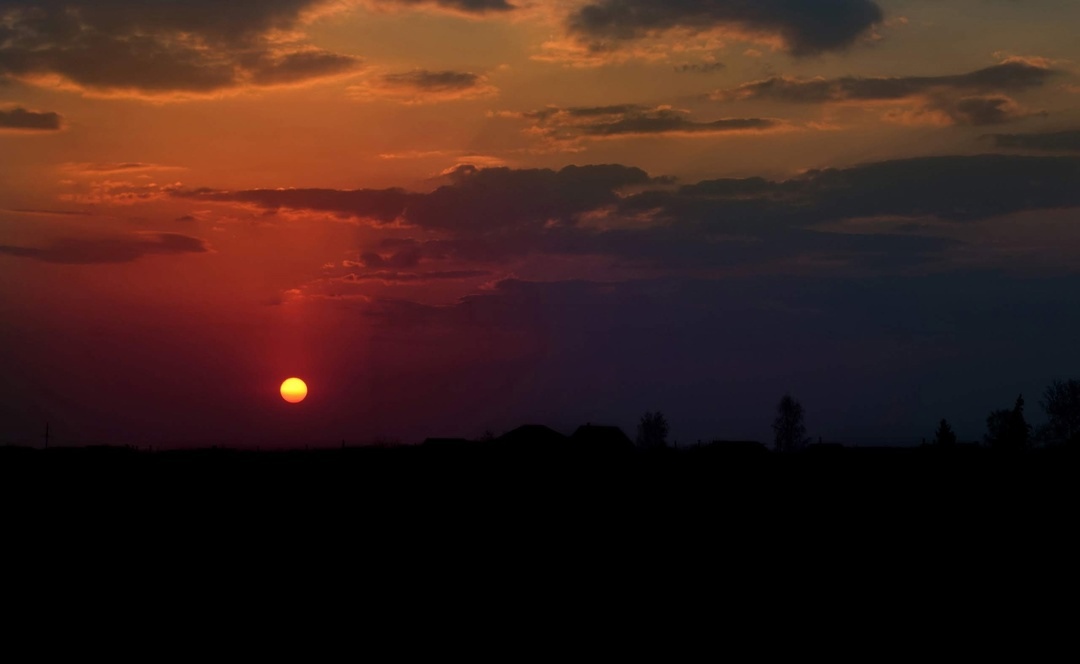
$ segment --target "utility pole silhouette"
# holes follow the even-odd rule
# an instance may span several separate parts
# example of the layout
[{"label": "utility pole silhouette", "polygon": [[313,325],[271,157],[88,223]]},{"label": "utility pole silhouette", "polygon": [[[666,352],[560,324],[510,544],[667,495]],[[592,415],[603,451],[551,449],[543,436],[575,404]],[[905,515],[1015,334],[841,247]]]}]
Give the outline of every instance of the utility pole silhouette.
[{"label": "utility pole silhouette", "polygon": [[50,435],[49,432],[49,424],[48,421],[46,425],[45,438],[45,449],[48,449],[49,439]]}]

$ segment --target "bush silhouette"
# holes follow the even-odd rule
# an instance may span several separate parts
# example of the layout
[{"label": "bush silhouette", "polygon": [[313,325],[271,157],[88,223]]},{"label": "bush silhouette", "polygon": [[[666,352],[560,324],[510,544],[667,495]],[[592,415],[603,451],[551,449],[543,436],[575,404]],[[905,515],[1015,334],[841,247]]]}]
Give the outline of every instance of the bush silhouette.
[{"label": "bush silhouette", "polygon": [[637,439],[637,444],[642,447],[648,449],[663,448],[667,446],[667,437],[669,430],[668,422],[661,411],[654,412],[647,412],[642,416],[638,426]]}]

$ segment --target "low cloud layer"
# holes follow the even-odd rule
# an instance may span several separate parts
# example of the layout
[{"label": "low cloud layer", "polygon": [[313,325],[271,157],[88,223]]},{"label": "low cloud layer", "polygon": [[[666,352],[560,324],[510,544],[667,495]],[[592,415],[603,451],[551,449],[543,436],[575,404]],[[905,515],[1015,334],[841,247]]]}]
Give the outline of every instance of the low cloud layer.
[{"label": "low cloud layer", "polygon": [[873,27],[883,21],[884,13],[876,2],[869,0],[834,0],[830,2],[806,2],[802,0],[758,0],[754,2],[738,0],[595,0],[574,11],[567,20],[569,31],[584,40],[605,43],[629,42],[673,30],[700,32],[714,30],[739,35],[751,40],[777,42],[794,55],[807,55],[846,48],[870,32]]},{"label": "low cloud layer", "polygon": [[54,112],[41,112],[31,111],[21,107],[16,107],[9,109],[0,109],[0,130],[9,130],[35,132],[46,132],[60,130],[63,125],[62,116]]},{"label": "low cloud layer", "polygon": [[149,255],[173,255],[191,253],[204,253],[209,250],[202,239],[173,233],[141,233],[128,236],[103,238],[60,238],[43,248],[0,245],[0,255],[24,258],[48,263],[67,264],[104,264],[127,263]]},{"label": "low cloud layer", "polygon": [[506,226],[540,226],[573,224],[577,214],[619,201],[617,191],[626,187],[646,185],[653,180],[641,169],[617,165],[572,166],[556,171],[545,169],[514,170],[507,168],[474,169],[462,168],[448,175],[452,183],[427,194],[409,192],[399,189],[371,190],[290,189],[278,190],[217,191],[213,190],[178,192],[173,194],[203,200],[244,202],[268,209],[286,208],[317,211],[369,220],[377,224],[388,224],[398,221],[431,229],[476,230],[497,229]]},{"label": "low cloud layer", "polygon": [[[364,219],[378,226],[413,227],[425,240],[398,241],[365,251],[356,266],[371,270],[413,271],[418,265],[445,271],[501,264],[531,255],[585,258],[603,256],[630,268],[676,270],[771,270],[810,269],[872,271],[906,270],[939,261],[960,245],[957,240],[920,231],[927,224],[968,223],[1019,212],[1080,207],[1080,158],[985,155],[966,157],[937,157],[890,161],[849,168],[812,171],[784,182],[759,178],[709,180],[676,188],[637,169],[614,165],[545,170],[463,169],[451,175],[452,182],[428,194],[397,190],[274,190],[173,192],[177,195],[206,201],[241,202],[267,209],[291,208]],[[835,228],[844,221],[892,219],[890,225]]]}]

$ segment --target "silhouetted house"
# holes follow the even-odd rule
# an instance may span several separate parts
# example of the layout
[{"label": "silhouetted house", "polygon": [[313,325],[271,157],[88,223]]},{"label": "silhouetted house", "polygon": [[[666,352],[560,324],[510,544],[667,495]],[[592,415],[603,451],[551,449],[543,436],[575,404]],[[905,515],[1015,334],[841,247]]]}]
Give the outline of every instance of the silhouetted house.
[{"label": "silhouetted house", "polygon": [[498,447],[510,450],[548,451],[566,449],[570,440],[562,434],[546,426],[540,425],[524,425],[503,434],[497,438],[495,442]]},{"label": "silhouetted house", "polygon": [[613,426],[603,426],[587,424],[578,428],[571,437],[572,443],[575,451],[584,452],[620,452],[632,450],[634,446],[632,441],[620,428]]}]

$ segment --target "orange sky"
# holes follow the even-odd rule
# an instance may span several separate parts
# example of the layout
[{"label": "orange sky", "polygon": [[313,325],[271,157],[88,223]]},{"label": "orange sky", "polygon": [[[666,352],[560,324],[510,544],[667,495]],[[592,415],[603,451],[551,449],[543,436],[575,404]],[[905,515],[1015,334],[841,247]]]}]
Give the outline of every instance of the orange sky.
[{"label": "orange sky", "polygon": [[[477,432],[521,419],[604,417],[628,428],[635,411],[659,406],[665,390],[615,390],[601,377],[578,399],[556,395],[560,381],[580,381],[573,371],[544,378],[529,373],[572,334],[551,320],[601,316],[580,293],[513,300],[529,289],[605,284],[645,292],[734,279],[932,278],[974,270],[1001,271],[1014,279],[1070,277],[1078,267],[1080,232],[1074,230],[1080,96],[1075,34],[1080,4],[1067,0],[840,0],[831,3],[626,0],[275,0],[252,3],[0,0],[0,333],[6,341],[8,417],[0,442],[31,440],[43,418],[58,420],[71,440],[135,437],[202,407],[204,425],[151,436],[165,443],[260,434],[264,393],[275,395],[280,376],[311,374],[309,410],[330,424],[325,439]],[[476,363],[476,394],[516,396],[495,415],[440,395],[448,376]],[[723,424],[703,407],[685,415],[685,436],[707,436]],[[701,384],[694,361],[672,359],[679,386]],[[777,369],[764,395],[799,381]],[[939,395],[901,411],[906,416],[943,406]],[[723,193],[679,188],[729,179]],[[612,310],[604,335],[617,335],[625,312]],[[894,412],[895,396],[878,395],[877,414]],[[1024,191],[1015,174],[1031,172],[1041,185]],[[844,396],[821,406],[842,420]],[[422,410],[430,426],[397,426]],[[100,386],[115,392],[115,400],[82,396]],[[972,161],[904,162],[920,157],[968,157]],[[570,165],[615,165],[609,170],[561,171]],[[843,169],[839,185],[818,169]],[[753,424],[737,424],[735,434],[755,435]],[[724,362],[698,349],[703,366]],[[332,388],[340,398],[318,402]]]}]

